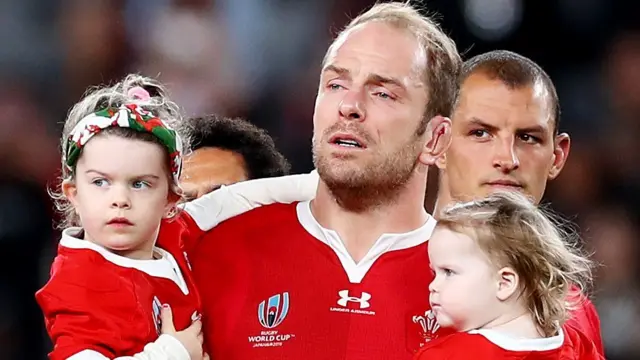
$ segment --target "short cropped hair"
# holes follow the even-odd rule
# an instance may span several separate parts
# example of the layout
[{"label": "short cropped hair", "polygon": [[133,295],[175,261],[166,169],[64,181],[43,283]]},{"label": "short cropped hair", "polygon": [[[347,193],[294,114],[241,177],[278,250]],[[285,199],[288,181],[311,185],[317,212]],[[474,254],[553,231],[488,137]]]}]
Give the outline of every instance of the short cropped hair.
[{"label": "short cropped hair", "polygon": [[468,77],[474,74],[480,73],[485,75],[492,79],[500,81],[510,89],[519,89],[525,87],[531,86],[541,83],[547,91],[548,97],[547,101],[550,106],[550,115],[554,123],[554,133],[558,132],[560,120],[560,112],[559,99],[554,85],[550,77],[540,66],[530,59],[510,51],[502,50],[495,50],[475,56],[464,62],[458,83],[460,89]]},{"label": "short cropped hair", "polygon": [[188,134],[192,143],[191,151],[209,147],[224,149],[241,155],[245,163],[248,179],[254,179],[287,175],[290,170],[290,165],[284,156],[277,149],[274,141],[267,131],[256,126],[245,120],[238,118],[230,118],[213,115],[189,118],[181,124],[181,131]]}]

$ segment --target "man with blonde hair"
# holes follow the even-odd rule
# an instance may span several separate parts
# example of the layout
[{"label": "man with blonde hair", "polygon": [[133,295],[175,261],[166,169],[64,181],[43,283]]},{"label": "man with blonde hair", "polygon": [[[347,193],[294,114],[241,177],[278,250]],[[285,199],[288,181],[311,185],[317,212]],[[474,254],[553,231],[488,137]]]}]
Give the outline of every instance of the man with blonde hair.
[{"label": "man with blonde hair", "polygon": [[[213,359],[410,359],[427,336],[435,336],[438,329],[429,313],[428,286],[433,278],[427,256],[427,243],[436,222],[423,208],[428,168],[446,149],[450,140],[450,120],[444,117],[452,111],[461,61],[454,43],[436,24],[408,4],[388,3],[376,5],[352,21],[338,36],[328,50],[323,63],[314,114],[313,154],[320,181],[315,199],[298,203],[269,205],[248,212],[219,225],[187,250],[202,297],[206,347]],[[206,222],[195,216],[194,224]]]}]

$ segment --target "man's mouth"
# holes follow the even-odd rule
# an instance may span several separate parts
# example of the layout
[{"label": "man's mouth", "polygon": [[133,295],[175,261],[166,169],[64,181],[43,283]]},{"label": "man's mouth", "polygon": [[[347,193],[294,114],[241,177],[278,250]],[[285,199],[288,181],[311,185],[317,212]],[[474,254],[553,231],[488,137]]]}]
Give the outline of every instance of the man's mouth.
[{"label": "man's mouth", "polygon": [[364,141],[357,137],[349,134],[336,134],[331,137],[329,141],[331,144],[347,148],[362,149],[366,148]]},{"label": "man's mouth", "polygon": [[487,185],[499,187],[518,188],[522,188],[523,186],[518,182],[514,180],[508,179],[499,179],[501,180],[497,180],[491,181],[486,183]]}]

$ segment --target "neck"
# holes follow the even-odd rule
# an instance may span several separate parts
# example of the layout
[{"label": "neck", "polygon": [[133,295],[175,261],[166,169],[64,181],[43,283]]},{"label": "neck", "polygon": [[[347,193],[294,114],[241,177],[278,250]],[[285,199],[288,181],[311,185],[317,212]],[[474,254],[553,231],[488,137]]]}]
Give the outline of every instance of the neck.
[{"label": "neck", "polygon": [[439,173],[439,178],[437,198],[434,206],[433,215],[435,218],[439,218],[440,213],[444,208],[453,203],[453,200],[451,196],[446,178],[446,174],[441,170]]},{"label": "neck", "polygon": [[113,253],[120,256],[135,260],[150,260],[154,259],[154,253],[153,248],[149,249],[126,249],[124,250],[106,249]]},{"label": "neck", "polygon": [[535,320],[529,311],[522,309],[517,309],[519,310],[510,313],[506,313],[500,316],[481,327],[481,329],[486,329],[495,330],[515,338],[523,338],[527,339],[544,338],[545,336],[538,326]]},{"label": "neck", "polygon": [[158,236],[158,230],[153,238],[137,246],[129,248],[123,249],[116,249],[108,245],[110,244],[104,244],[91,238],[91,237],[83,228],[83,239],[91,242],[100,246],[106,250],[110,252],[119,256],[135,260],[149,260],[154,259],[154,248],[156,240]]},{"label": "neck", "polygon": [[[338,201],[324,181],[320,180],[316,197],[311,203],[311,211],[320,225],[337,232],[344,243],[354,261],[359,262],[368,252],[380,236],[386,233],[405,233],[417,229],[425,223],[429,216],[424,207],[424,198],[426,191],[426,172],[416,171],[406,184],[399,188],[392,199],[385,201],[367,201],[375,206],[363,207],[355,210],[344,205],[344,201]],[[352,198],[347,202],[352,203],[357,201],[357,198]]]}]

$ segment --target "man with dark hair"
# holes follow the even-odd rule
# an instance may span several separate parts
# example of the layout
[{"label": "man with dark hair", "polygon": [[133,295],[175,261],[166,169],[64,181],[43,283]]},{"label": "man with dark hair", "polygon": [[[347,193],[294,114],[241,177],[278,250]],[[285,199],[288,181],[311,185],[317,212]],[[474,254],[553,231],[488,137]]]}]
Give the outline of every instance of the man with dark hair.
[{"label": "man with dark hair", "polygon": [[540,85],[547,91],[546,95],[549,107],[549,114],[554,122],[554,131],[558,132],[558,128],[560,117],[560,112],[559,101],[554,84],[546,72],[537,64],[531,60],[519,54],[503,50],[496,50],[473,57],[464,63],[458,83],[461,85],[473,74],[480,72],[487,76],[493,80],[498,80],[512,90],[518,89],[536,84]]},{"label": "man with dark hair", "polygon": [[536,201],[541,201],[547,181],[557,177],[565,163],[570,150],[570,139],[568,134],[558,132],[559,116],[559,103],[555,88],[549,76],[534,62],[520,55],[506,51],[493,51],[475,57],[465,62],[459,82],[459,91],[452,116],[452,145],[440,162],[441,177],[437,208],[447,204],[453,199],[463,200],[485,196],[498,189],[517,190],[529,195]]},{"label": "man with dark hair", "polygon": [[290,165],[285,158],[277,149],[273,140],[266,131],[242,119],[233,119],[211,115],[201,117],[195,117],[186,120],[183,125],[185,130],[193,138],[192,153],[185,157],[184,168],[182,173],[181,184],[188,199],[197,198],[221,186],[247,180],[254,179],[287,175],[290,169]]},{"label": "man with dark hair", "polygon": [[[515,53],[500,50],[486,53],[467,60],[463,65],[459,81],[459,89],[452,115],[452,139],[450,147],[437,163],[440,170],[440,183],[434,215],[453,201],[467,200],[484,197],[498,190],[518,191],[525,194],[537,203],[541,201],[548,181],[557,177],[565,164],[570,148],[570,135],[558,131],[560,117],[559,102],[553,82],[541,67],[529,59]],[[586,299],[581,307],[575,310],[569,323],[583,331],[603,353],[598,316],[592,303]]]}]

